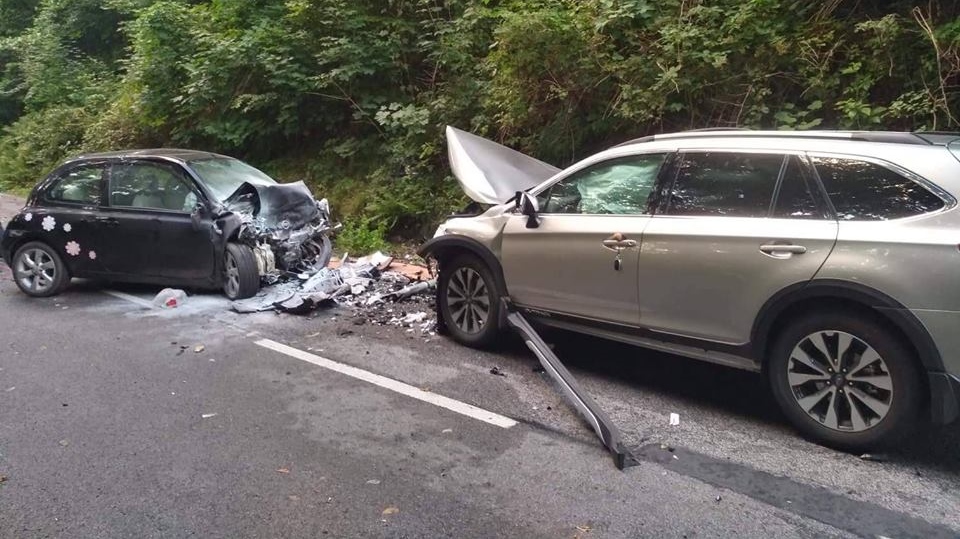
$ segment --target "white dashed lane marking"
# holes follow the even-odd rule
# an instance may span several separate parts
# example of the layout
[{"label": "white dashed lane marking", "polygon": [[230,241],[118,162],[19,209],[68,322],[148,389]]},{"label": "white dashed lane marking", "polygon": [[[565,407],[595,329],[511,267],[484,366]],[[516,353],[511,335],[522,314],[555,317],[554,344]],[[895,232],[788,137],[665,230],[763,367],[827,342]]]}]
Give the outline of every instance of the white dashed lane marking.
[{"label": "white dashed lane marking", "polygon": [[149,301],[130,294],[112,290],[102,290],[103,293],[111,296],[131,302],[145,308],[151,309],[155,306]]},{"label": "white dashed lane marking", "polygon": [[254,343],[260,346],[309,363],[352,377],[395,392],[457,413],[480,421],[506,429],[514,426],[518,423],[511,418],[497,414],[469,404],[434,393],[426,391],[402,382],[358,368],[315,355],[268,339],[260,339]]}]

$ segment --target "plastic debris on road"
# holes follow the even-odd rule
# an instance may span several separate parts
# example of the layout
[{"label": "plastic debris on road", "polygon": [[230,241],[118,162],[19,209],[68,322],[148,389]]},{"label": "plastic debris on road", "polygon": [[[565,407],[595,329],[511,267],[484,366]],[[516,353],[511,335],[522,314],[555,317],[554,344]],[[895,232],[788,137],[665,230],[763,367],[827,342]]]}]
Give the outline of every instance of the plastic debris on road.
[{"label": "plastic debris on road", "polygon": [[669,417],[669,425],[674,426],[678,426],[680,423],[680,418],[679,414],[675,413],[671,413]]},{"label": "plastic debris on road", "polygon": [[167,309],[176,308],[184,304],[187,299],[187,295],[184,291],[179,289],[165,288],[156,295],[152,302],[154,306]]},{"label": "plastic debris on road", "polygon": [[422,277],[429,278],[429,268],[398,262],[379,251],[363,257],[352,259],[347,255],[318,270],[310,270],[288,275],[271,284],[264,286],[255,297],[232,302],[231,307],[235,312],[246,313],[270,311],[306,315],[325,307],[339,305],[353,310],[354,324],[392,325],[423,334],[435,335],[435,280],[415,280]]}]

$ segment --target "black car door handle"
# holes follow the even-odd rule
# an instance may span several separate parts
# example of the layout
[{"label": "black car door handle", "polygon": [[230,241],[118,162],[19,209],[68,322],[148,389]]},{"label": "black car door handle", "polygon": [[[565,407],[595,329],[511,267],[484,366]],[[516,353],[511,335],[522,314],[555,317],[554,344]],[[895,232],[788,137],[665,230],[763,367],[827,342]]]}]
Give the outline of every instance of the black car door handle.
[{"label": "black car door handle", "polygon": [[96,222],[110,227],[119,226],[119,220],[115,218],[111,217],[97,217]]}]

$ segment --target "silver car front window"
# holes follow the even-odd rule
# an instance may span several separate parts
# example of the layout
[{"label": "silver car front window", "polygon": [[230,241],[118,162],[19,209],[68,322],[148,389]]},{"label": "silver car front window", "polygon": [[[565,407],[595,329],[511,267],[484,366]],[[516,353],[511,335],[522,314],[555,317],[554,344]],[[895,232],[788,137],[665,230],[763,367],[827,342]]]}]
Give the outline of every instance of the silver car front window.
[{"label": "silver car front window", "polygon": [[665,158],[665,154],[644,154],[617,158],[599,163],[577,172],[558,182],[542,195],[541,205],[544,213],[575,214],[590,214],[597,215],[608,214],[623,215],[648,213],[648,201],[654,189],[660,168]]}]

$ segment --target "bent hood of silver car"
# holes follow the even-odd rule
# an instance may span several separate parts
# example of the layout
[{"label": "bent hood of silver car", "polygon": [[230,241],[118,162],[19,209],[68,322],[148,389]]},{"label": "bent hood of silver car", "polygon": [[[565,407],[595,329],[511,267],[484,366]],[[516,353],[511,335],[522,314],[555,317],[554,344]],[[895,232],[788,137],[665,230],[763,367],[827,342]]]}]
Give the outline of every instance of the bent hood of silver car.
[{"label": "bent hood of silver car", "polygon": [[560,169],[497,143],[455,128],[451,126],[446,126],[446,135],[450,165],[453,173],[464,191],[471,199],[484,204],[500,204],[507,201],[518,191],[530,189],[556,174]]}]

